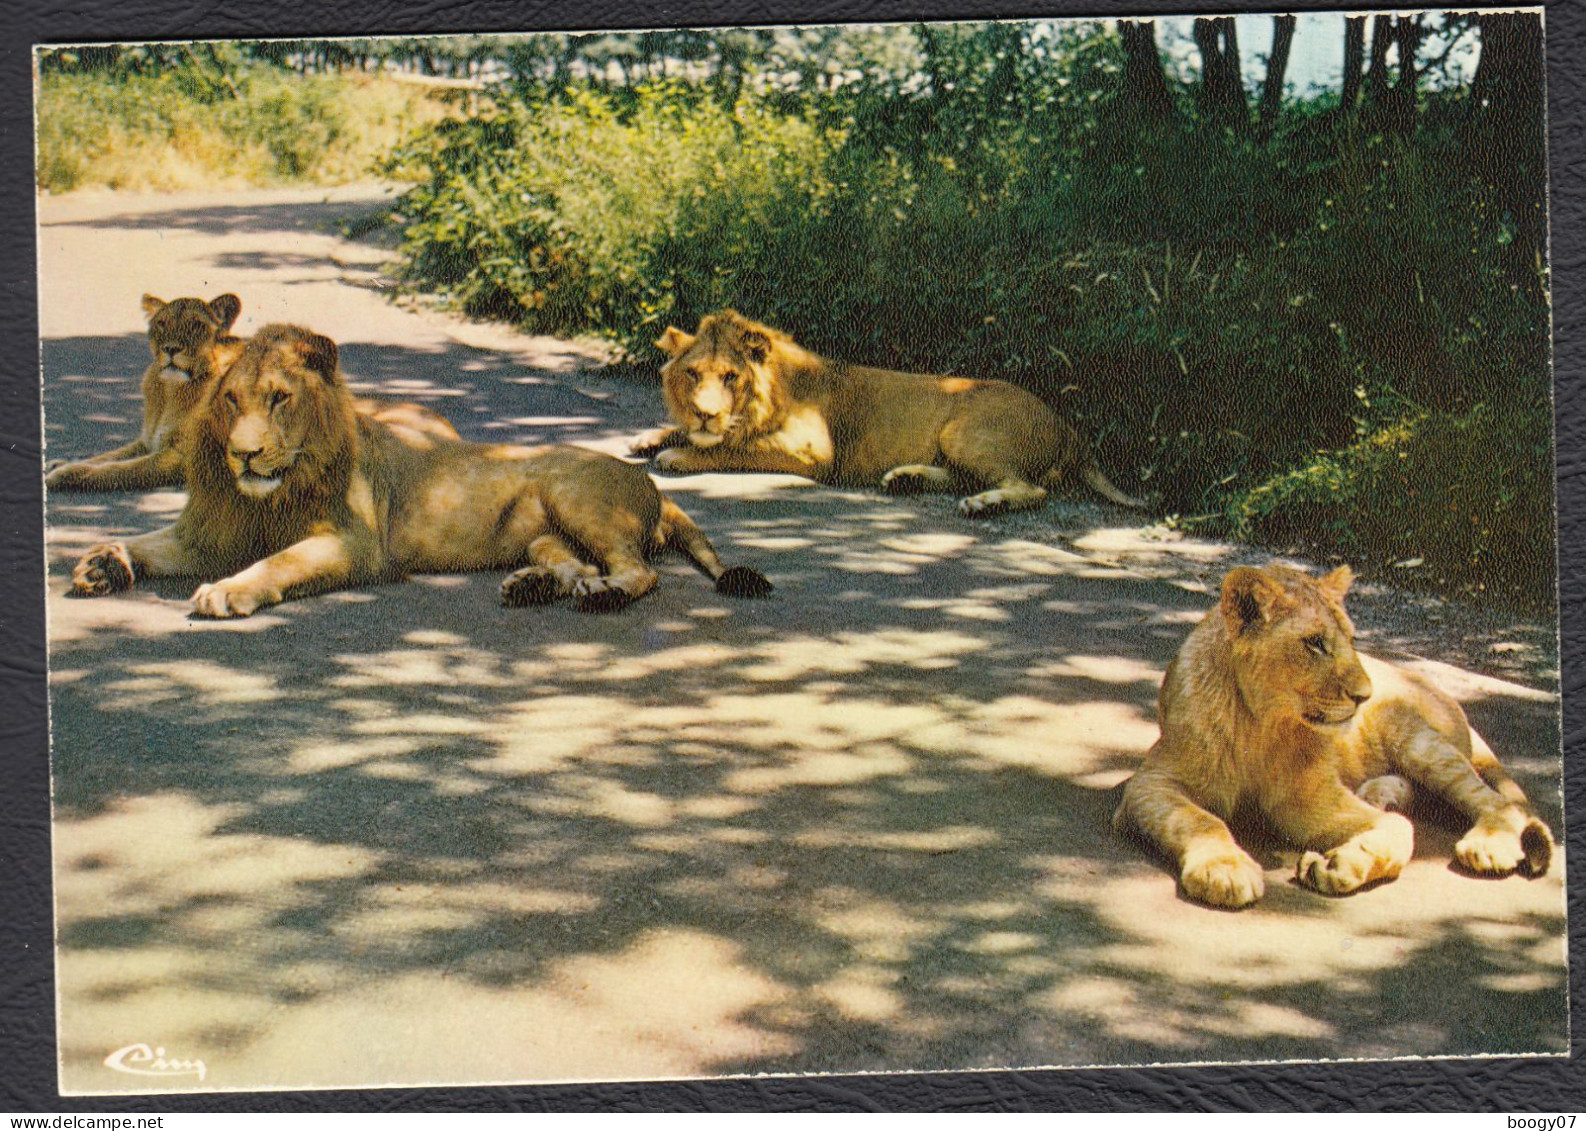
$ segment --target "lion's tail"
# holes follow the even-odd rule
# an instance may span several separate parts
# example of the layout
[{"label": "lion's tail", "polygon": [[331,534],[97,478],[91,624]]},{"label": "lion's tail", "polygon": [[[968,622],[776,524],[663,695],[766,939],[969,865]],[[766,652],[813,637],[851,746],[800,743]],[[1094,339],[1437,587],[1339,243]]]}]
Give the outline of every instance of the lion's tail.
[{"label": "lion's tail", "polygon": [[[1115,486],[1092,460],[1078,471],[1079,477],[1095,492],[1112,502],[1122,506],[1134,509],[1147,509],[1148,505],[1144,500],[1129,495]],[[1064,473],[1055,468],[1045,476],[1047,484],[1054,484],[1064,478]]]},{"label": "lion's tail", "polygon": [[714,580],[717,592],[730,596],[754,598],[767,597],[774,587],[761,573],[749,567],[726,567],[706,536],[678,505],[663,495],[661,520],[658,536],[663,542],[687,556]]}]

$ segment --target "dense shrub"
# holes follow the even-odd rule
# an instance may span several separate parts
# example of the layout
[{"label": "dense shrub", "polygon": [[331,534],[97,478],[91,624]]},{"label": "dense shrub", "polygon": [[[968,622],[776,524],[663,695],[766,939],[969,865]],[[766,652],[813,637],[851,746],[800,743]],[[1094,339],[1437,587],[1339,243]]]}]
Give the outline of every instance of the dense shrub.
[{"label": "dense shrub", "polygon": [[404,136],[443,112],[417,91],[382,80],[321,75],[301,76],[262,66],[220,75],[195,65],[126,73],[44,71],[39,77],[37,185],[54,193],[89,186],[135,189],[222,188],[304,182],[337,183],[369,178],[375,162]]}]

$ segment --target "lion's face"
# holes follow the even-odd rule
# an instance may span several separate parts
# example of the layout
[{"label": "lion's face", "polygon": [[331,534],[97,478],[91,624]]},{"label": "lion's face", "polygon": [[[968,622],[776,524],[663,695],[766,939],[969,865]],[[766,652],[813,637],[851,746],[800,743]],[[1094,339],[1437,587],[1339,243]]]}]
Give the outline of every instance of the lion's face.
[{"label": "lion's face", "polygon": [[223,447],[226,464],[241,494],[264,500],[295,479],[310,479],[319,472],[331,447],[345,442],[351,428],[346,419],[348,409],[340,395],[336,345],[326,338],[292,326],[268,326],[251,340],[218,383],[210,402],[209,426],[212,438]]},{"label": "lion's face", "polygon": [[1372,693],[1372,685],[1355,651],[1353,626],[1341,605],[1353,577],[1347,567],[1341,567],[1318,581],[1290,568],[1275,567],[1263,570],[1239,568],[1225,578],[1221,609],[1230,633],[1235,678],[1244,701],[1260,721],[1300,722],[1312,729],[1325,730],[1349,723]]},{"label": "lion's face", "polygon": [[227,333],[240,312],[240,300],[233,294],[224,294],[208,302],[194,298],[179,298],[168,303],[151,295],[143,295],[142,305],[149,324],[148,337],[151,355],[163,378],[174,383],[184,383],[197,375],[201,378],[207,374],[207,363],[219,339]]},{"label": "lion's face", "polygon": [[695,446],[703,448],[742,441],[776,427],[785,395],[772,362],[774,332],[749,322],[730,310],[703,318],[694,336],[670,326],[655,345],[672,358],[661,370],[665,400],[670,415]]}]

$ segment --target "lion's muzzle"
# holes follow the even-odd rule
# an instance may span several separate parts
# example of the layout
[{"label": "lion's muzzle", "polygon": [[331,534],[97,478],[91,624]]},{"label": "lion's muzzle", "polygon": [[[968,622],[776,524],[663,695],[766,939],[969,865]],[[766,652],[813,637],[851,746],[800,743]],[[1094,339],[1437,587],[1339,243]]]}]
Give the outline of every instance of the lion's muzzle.
[{"label": "lion's muzzle", "polygon": [[241,493],[262,499],[281,485],[284,466],[268,454],[268,428],[257,418],[245,417],[234,427],[228,440],[227,459]]}]

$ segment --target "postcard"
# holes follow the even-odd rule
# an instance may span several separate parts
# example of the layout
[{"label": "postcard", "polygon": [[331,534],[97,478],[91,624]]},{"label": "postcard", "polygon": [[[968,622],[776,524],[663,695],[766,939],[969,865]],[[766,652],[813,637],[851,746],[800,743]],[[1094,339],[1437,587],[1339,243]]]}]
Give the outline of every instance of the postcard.
[{"label": "postcard", "polygon": [[411,38],[48,45],[34,51],[60,1089],[66,1095],[679,1079],[1055,1067],[1568,1055],[1568,1030],[1542,11],[1527,9],[765,27]]}]

